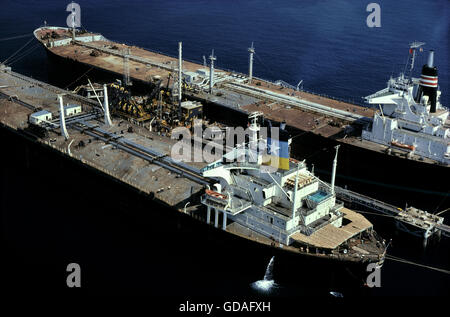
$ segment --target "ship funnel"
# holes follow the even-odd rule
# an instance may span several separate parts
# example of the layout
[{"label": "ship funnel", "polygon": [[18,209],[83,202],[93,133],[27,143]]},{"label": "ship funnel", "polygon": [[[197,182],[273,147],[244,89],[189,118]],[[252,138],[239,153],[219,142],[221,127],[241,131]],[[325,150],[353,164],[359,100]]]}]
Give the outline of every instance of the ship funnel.
[{"label": "ship funnel", "polygon": [[437,94],[438,80],[438,75],[436,66],[434,66],[434,52],[432,49],[429,53],[427,64],[423,65],[421,75],[420,82],[416,97],[415,99],[417,103],[421,102],[423,96],[428,96],[429,103],[430,109],[430,113],[436,113]]},{"label": "ship funnel", "polygon": [[428,56],[428,60],[427,65],[430,69],[431,68],[433,67],[434,59],[434,51],[432,50],[431,49]]}]

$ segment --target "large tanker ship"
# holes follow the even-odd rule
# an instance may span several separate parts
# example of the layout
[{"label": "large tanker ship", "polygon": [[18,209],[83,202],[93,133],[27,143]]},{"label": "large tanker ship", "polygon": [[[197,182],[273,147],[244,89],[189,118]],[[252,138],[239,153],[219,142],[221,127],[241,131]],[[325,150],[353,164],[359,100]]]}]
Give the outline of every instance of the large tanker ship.
[{"label": "large tanker ship", "polygon": [[[261,111],[266,118],[276,122],[286,122],[294,135],[292,147],[294,157],[298,159],[308,158],[309,162],[314,164],[315,172],[326,179],[330,177],[329,164],[333,154],[332,147],[340,143],[342,161],[337,172],[337,183],[398,205],[411,204],[432,211],[450,207],[448,186],[443,185],[449,177],[449,132],[448,111],[440,102],[440,92],[437,81],[437,70],[434,64],[434,52],[423,69],[420,79],[402,73],[399,77],[389,79],[388,87],[366,98],[367,106],[361,106],[305,92],[282,81],[272,82],[254,77],[252,61],[255,50],[253,46],[249,49],[250,62],[248,75],[214,68],[215,55],[211,53],[209,66],[183,61],[182,75],[183,86],[170,86],[175,94],[181,89],[185,97],[205,103],[206,109],[220,109],[220,115],[210,110],[208,115],[213,119],[230,121],[233,126],[245,121],[248,114],[254,111]],[[111,41],[99,34],[68,28],[44,26],[33,31],[36,39],[41,42],[51,58],[64,63],[63,73],[96,73],[112,78],[123,78],[124,82],[144,87],[153,86],[156,80],[161,80],[169,86],[171,75],[177,72],[176,58],[152,51]],[[411,43],[409,57],[411,75],[415,57],[423,43]]]},{"label": "large tanker ship", "polygon": [[[11,160],[3,172],[4,177],[3,200],[9,231],[5,238],[15,243],[27,234],[21,226],[31,227],[31,232],[37,232],[36,239],[41,240],[47,230],[53,232],[62,224],[57,220],[69,210],[76,220],[81,214],[89,214],[90,220],[80,221],[79,226],[86,228],[99,220],[98,231],[90,243],[97,243],[110,220],[111,215],[118,215],[122,219],[136,219],[144,224],[143,234],[150,235],[149,245],[164,243],[164,252],[171,255],[164,263],[176,260],[177,254],[174,250],[182,246],[194,252],[218,253],[232,261],[239,261],[246,256],[247,250],[277,257],[279,263],[300,264],[305,270],[319,267],[332,271],[349,269],[363,281],[367,265],[373,262],[379,266],[383,264],[387,246],[373,229],[373,225],[363,216],[347,208],[337,201],[333,186],[326,184],[308,170],[305,163],[286,158],[287,165],[268,173],[262,173],[259,153],[257,162],[240,161],[240,157],[248,157],[246,147],[235,148],[226,154],[227,158],[208,164],[201,162],[185,163],[172,159],[170,154],[176,140],[145,128],[139,124],[110,116],[107,86],[105,84],[102,104],[19,74],[2,65],[0,69],[0,122],[2,138],[5,146],[11,149]],[[260,112],[250,115],[250,130],[255,132],[253,141],[259,143],[264,140],[259,137]],[[11,207],[17,200],[9,198],[20,196],[23,191],[28,193],[30,208],[18,203],[17,209]],[[50,219],[55,208],[60,215],[46,223],[34,215],[29,222],[28,212]],[[54,245],[55,235],[51,240],[43,245]],[[18,190],[12,185],[18,182],[23,183]],[[216,267],[212,257],[209,265]],[[222,255],[222,249],[231,251]]]}]

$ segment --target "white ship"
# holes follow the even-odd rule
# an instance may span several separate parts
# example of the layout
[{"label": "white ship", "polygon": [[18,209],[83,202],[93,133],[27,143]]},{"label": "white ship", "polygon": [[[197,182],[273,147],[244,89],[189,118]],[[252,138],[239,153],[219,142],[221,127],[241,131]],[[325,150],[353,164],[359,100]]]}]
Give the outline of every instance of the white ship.
[{"label": "white ship", "polygon": [[[363,139],[406,151],[409,157],[417,155],[420,160],[427,158],[445,165],[450,164],[450,124],[448,120],[449,112],[440,102],[441,91],[438,86],[437,69],[434,65],[434,52],[430,50],[427,63],[423,66],[420,78],[407,77],[403,74],[396,78],[390,78],[386,88],[366,97],[366,101],[371,104],[378,105],[380,109],[374,116],[372,125],[367,130],[363,130],[362,135]],[[413,68],[416,49],[421,47],[424,43],[413,42],[410,47],[411,72]]]}]

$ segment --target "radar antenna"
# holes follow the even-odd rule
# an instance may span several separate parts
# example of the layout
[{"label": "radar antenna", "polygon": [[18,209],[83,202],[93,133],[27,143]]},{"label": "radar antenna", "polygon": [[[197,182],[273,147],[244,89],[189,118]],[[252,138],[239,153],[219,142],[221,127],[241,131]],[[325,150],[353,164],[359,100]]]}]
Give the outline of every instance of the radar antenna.
[{"label": "radar antenna", "polygon": [[425,43],[423,42],[413,41],[415,42],[410,43],[409,46],[410,47],[409,52],[409,58],[410,62],[409,64],[410,80],[412,76],[412,71],[414,67],[414,64],[416,55],[416,51],[418,48],[421,52],[422,50],[421,46],[425,45]]}]

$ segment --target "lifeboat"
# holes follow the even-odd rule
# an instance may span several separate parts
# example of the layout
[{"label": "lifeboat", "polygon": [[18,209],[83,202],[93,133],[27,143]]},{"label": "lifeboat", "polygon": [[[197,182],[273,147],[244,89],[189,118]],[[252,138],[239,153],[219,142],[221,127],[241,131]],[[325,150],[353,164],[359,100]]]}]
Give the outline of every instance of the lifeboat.
[{"label": "lifeboat", "polygon": [[392,140],[391,145],[401,148],[406,149],[413,151],[415,150],[415,146],[411,145],[404,144],[394,141],[393,142]]},{"label": "lifeboat", "polygon": [[209,196],[221,199],[227,199],[227,196],[211,190],[206,189],[205,191],[208,196],[209,194]]}]

